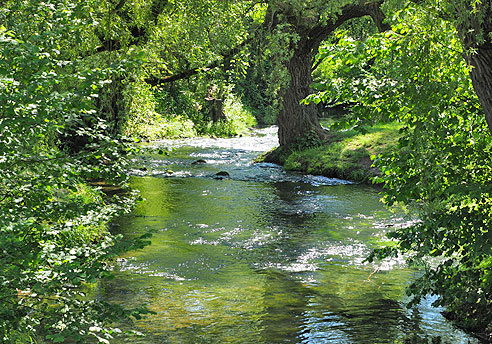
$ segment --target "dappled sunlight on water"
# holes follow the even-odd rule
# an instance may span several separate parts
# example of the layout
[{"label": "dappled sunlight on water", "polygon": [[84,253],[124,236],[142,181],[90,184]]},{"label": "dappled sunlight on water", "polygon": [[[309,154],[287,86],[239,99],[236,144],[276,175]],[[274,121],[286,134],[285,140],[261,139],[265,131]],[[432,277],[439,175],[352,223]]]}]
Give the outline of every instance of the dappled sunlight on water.
[{"label": "dappled sunlight on water", "polygon": [[[251,163],[258,153],[270,149],[275,143],[274,129],[263,129],[256,136],[232,139],[200,139],[159,142],[149,152],[166,148],[169,155],[151,153],[136,160],[132,184],[146,200],[131,214],[114,223],[114,231],[132,235],[154,230],[152,245],[119,259],[114,266],[116,278],[100,284],[100,297],[131,306],[143,304],[156,313],[132,324],[121,324],[122,328],[133,329],[146,333],[146,337],[128,339],[128,343],[415,343],[440,336],[443,343],[465,343],[474,341],[456,329],[440,315],[440,310],[430,306],[432,300],[424,300],[415,311],[404,308],[405,288],[418,272],[405,266],[404,260],[391,260],[369,264],[364,261],[371,250],[386,240],[384,234],[396,226],[407,226],[410,222],[398,211],[388,211],[379,201],[378,191],[370,187],[323,177],[287,173],[276,165]],[[214,178],[218,171],[227,171],[230,177],[222,179]],[[206,163],[192,164],[201,158]]]}]

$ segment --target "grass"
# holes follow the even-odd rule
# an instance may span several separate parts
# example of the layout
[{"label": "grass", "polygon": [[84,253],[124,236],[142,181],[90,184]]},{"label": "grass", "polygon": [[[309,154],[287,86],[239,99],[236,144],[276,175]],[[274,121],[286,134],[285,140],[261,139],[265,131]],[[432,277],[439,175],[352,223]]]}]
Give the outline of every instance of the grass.
[{"label": "grass", "polygon": [[326,144],[321,146],[300,151],[294,151],[287,155],[283,164],[285,169],[289,170],[305,172],[312,174],[344,179],[360,182],[369,183],[373,177],[379,175],[379,170],[372,166],[372,157],[395,149],[399,136],[399,131],[401,124],[393,122],[377,125],[367,128],[367,133],[361,133],[351,130],[336,132],[332,134]]}]

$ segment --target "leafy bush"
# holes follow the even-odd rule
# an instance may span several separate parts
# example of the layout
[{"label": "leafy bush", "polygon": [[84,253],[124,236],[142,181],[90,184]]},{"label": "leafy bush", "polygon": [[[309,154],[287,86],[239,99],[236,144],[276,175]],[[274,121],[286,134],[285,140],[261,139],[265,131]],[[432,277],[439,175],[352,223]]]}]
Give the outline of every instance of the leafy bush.
[{"label": "leafy bush", "polygon": [[[129,117],[124,126],[124,133],[132,137],[140,139],[153,140],[161,138],[167,138],[190,137],[196,136],[195,125],[192,120],[181,114],[184,109],[179,99],[175,99],[168,93],[163,90],[152,92],[151,87],[144,83],[133,83],[127,90],[126,95],[129,105]],[[191,106],[187,111],[193,111]]]},{"label": "leafy bush", "polygon": [[[398,240],[398,250],[412,253],[412,261],[425,265],[425,273],[411,286],[410,291],[418,302],[420,296],[430,293],[440,295],[437,304],[445,307],[462,326],[476,330],[492,329],[492,238],[490,234],[492,210],[492,197],[490,183],[492,176],[492,141],[488,135],[488,130],[480,112],[476,107],[466,111],[461,104],[457,104],[456,112],[447,111],[445,115],[432,111],[416,122],[413,130],[406,129],[398,147],[398,152],[376,161],[385,174],[383,178],[387,191],[384,199],[389,205],[400,202],[410,206],[418,211],[420,222],[411,227],[393,232],[390,237]],[[398,254],[396,249],[384,249],[378,252],[379,257]],[[429,258],[436,257],[437,261]]]},{"label": "leafy bush", "polygon": [[227,120],[220,120],[215,123],[207,119],[203,119],[201,131],[207,135],[221,137],[227,137],[241,135],[247,132],[252,127],[256,125],[256,121],[251,112],[245,109],[240,99],[232,93],[229,93],[226,98],[223,109],[226,119]]},{"label": "leafy bush", "polygon": [[[70,38],[85,30],[88,24],[78,16],[83,10],[83,3],[57,2],[48,7],[44,1],[9,2],[12,7],[8,21],[11,29],[0,25],[0,171],[0,339],[1,343],[56,342],[85,342],[93,337],[104,343],[118,331],[109,325],[115,320],[131,316],[137,316],[145,310],[128,311],[100,300],[86,297],[87,286],[110,274],[107,261],[129,249],[141,247],[146,243],[141,238],[133,242],[122,241],[107,232],[107,223],[115,216],[129,211],[136,197],[129,192],[113,196],[104,194],[100,188],[87,186],[88,181],[99,181],[125,189],[127,158],[132,151],[126,140],[111,129],[113,124],[99,112],[98,99],[104,87],[111,84],[125,69],[124,65],[115,63],[110,67],[91,69],[76,59],[70,60]],[[70,133],[84,140],[71,149],[66,145]],[[33,32],[23,31],[26,15],[33,14],[29,27]]]},{"label": "leafy bush", "polygon": [[492,209],[491,179],[492,175],[492,142],[469,76],[469,67],[463,59],[464,52],[455,29],[451,24],[433,16],[425,9],[412,5],[392,17],[392,31],[359,41],[352,40],[345,32],[339,37],[341,43],[336,47],[328,47],[322,53],[330,65],[329,72],[336,77],[331,83],[319,83],[320,93],[311,97],[312,101],[334,103],[348,101],[355,104],[351,111],[341,122],[342,127],[359,127],[365,123],[395,119],[402,122],[401,137],[395,151],[378,157],[376,164],[384,174],[376,180],[385,184],[384,201],[389,205],[399,203],[416,213],[420,221],[411,227],[396,229],[388,235],[396,241],[396,246],[377,250],[368,259],[381,258],[403,254],[423,269],[423,275],[411,284],[408,290],[416,303],[427,294],[439,295],[435,304],[446,306],[450,315],[463,326],[478,331],[492,332],[492,279],[491,268],[492,238],[490,234]]}]

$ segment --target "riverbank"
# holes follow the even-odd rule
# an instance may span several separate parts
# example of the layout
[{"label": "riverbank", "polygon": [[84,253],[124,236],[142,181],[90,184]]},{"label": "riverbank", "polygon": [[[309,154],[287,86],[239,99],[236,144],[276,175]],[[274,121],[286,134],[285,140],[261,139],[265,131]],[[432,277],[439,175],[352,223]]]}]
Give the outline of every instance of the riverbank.
[{"label": "riverbank", "polygon": [[349,130],[334,132],[325,144],[313,148],[297,150],[288,150],[278,147],[260,157],[260,161],[277,163],[283,166],[285,170],[302,172],[334,178],[346,179],[359,183],[371,184],[373,179],[381,173],[379,169],[373,166],[373,159],[379,155],[394,150],[399,138],[400,123],[392,122],[393,123],[380,124],[367,128],[365,134],[354,130]]}]

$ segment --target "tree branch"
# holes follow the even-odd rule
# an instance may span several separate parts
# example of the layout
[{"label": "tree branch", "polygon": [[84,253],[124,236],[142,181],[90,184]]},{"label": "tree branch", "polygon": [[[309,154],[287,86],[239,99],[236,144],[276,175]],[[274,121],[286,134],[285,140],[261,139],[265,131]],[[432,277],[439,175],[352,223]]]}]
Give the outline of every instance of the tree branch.
[{"label": "tree branch", "polygon": [[222,58],[211,63],[205,66],[196,67],[185,70],[172,75],[167,76],[159,77],[153,75],[145,79],[145,82],[153,86],[157,86],[161,84],[169,83],[180,80],[188,79],[192,76],[205,72],[207,72],[222,65],[229,60],[234,56],[240,52],[244,47],[252,41],[252,38],[249,38],[244,41],[231,49],[226,53],[222,54]]},{"label": "tree branch", "polygon": [[316,26],[309,32],[309,36],[315,45],[320,43],[345,22],[351,19],[367,16],[371,16],[372,19],[380,32],[386,31],[390,29],[390,25],[384,22],[385,16],[380,7],[384,1],[376,1],[378,2],[367,3],[362,5],[354,4],[343,7],[341,13],[334,22],[330,22],[322,26]]},{"label": "tree branch", "polygon": [[311,72],[314,72],[324,60],[324,58],[321,58],[317,60],[314,64],[311,69]]}]

